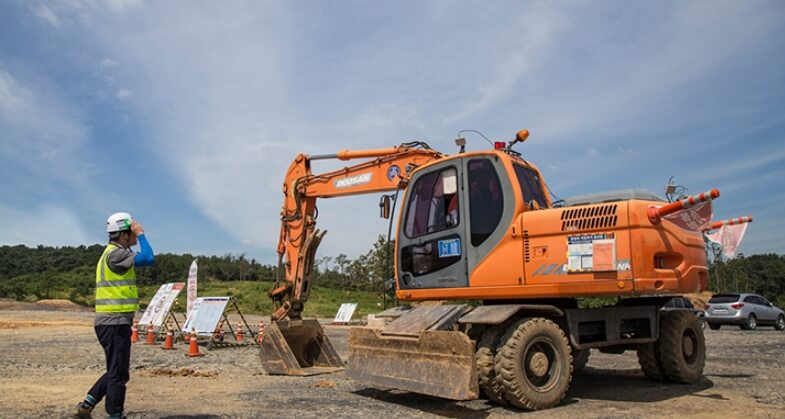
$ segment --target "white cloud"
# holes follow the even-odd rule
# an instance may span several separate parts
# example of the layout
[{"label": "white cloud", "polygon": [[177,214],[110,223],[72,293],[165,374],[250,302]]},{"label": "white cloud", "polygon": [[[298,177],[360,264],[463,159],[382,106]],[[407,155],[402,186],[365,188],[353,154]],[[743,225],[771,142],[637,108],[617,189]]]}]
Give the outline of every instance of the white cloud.
[{"label": "white cloud", "polygon": [[126,99],[131,95],[131,91],[127,89],[120,89],[116,94],[117,99],[121,100],[125,100]]},{"label": "white cloud", "polygon": [[50,24],[55,27],[60,27],[60,21],[58,17],[46,4],[41,4],[34,8],[34,14],[38,17],[42,19]]},{"label": "white cloud", "polygon": [[11,245],[22,244],[30,246],[45,245],[55,246],[72,245],[80,245],[94,242],[99,238],[94,235],[87,234],[76,216],[66,208],[51,206],[46,206],[31,210],[18,210],[0,203],[0,220],[3,220],[3,226],[0,230],[0,244],[7,244]]},{"label": "white cloud", "polygon": [[120,64],[117,60],[109,58],[105,58],[101,60],[99,64],[100,68],[105,69],[115,67]]},{"label": "white cloud", "polygon": [[117,13],[122,13],[132,9],[139,8],[143,6],[143,0],[108,0],[108,4],[111,10]]},{"label": "white cloud", "polygon": [[64,103],[51,91],[41,91],[46,88],[46,83],[40,79],[36,84],[26,84],[19,81],[0,67],[0,129],[3,133],[3,140],[0,144],[0,155],[17,162],[24,163],[27,167],[36,172],[58,173],[58,175],[67,177],[74,167],[69,167],[78,147],[85,143],[89,134],[88,128],[81,122],[81,118],[73,108]]}]

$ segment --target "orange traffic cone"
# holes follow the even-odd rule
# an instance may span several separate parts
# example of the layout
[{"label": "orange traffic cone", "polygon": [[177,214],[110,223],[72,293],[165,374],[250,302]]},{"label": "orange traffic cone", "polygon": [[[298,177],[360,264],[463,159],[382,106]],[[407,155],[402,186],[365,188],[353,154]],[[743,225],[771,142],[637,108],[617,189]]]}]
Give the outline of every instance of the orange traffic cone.
[{"label": "orange traffic cone", "polygon": [[257,336],[257,340],[261,345],[262,340],[263,340],[265,325],[263,321],[260,321],[259,326],[258,334]]},{"label": "orange traffic cone", "polygon": [[192,357],[197,357],[205,355],[199,352],[197,337],[195,331],[193,331],[190,338],[189,352],[185,356]]},{"label": "orange traffic cone", "polygon": [[244,336],[244,335],[241,322],[238,322],[236,336],[236,341],[239,343],[243,342]]},{"label": "orange traffic cone", "polygon": [[167,350],[171,350],[175,349],[173,346],[174,337],[173,334],[171,327],[168,327],[164,343],[162,349]]},{"label": "orange traffic cone", "polygon": [[134,320],[134,322],[132,328],[131,327],[132,332],[131,337],[131,342],[136,344],[139,340],[138,331],[138,321]]},{"label": "orange traffic cone", "polygon": [[148,345],[154,345],[155,343],[155,339],[154,328],[152,324],[147,327],[146,341],[145,344]]}]

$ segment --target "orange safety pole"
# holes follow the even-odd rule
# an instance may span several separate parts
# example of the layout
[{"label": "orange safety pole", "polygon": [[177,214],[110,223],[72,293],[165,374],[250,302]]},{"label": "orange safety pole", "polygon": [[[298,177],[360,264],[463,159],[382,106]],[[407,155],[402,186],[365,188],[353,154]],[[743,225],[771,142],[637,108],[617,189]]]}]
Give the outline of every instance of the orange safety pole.
[{"label": "orange safety pole", "polygon": [[265,331],[265,325],[263,321],[260,321],[259,326],[257,337],[257,342],[261,344],[262,343]]},{"label": "orange safety pole", "polygon": [[659,207],[652,206],[648,208],[648,217],[651,223],[655,224],[659,222],[662,217],[667,215],[687,209],[701,203],[710,201],[719,197],[721,192],[716,188],[709,191],[696,195],[690,197],[686,199],[678,201]]},{"label": "orange safety pole", "polygon": [[137,343],[139,339],[138,332],[138,321],[134,320],[132,328],[131,341],[133,343]]},{"label": "orange safety pole", "polygon": [[153,345],[155,344],[155,340],[154,327],[151,322],[147,329],[146,336],[146,340],[145,344],[148,345]]},{"label": "orange safety pole", "polygon": [[171,350],[175,349],[173,345],[173,331],[170,325],[167,325],[167,331],[164,343],[162,349],[167,350]]},{"label": "orange safety pole", "polygon": [[706,232],[720,228],[724,225],[737,225],[752,222],[753,218],[750,216],[741,216],[743,217],[732,218],[714,222],[706,229],[702,231]]},{"label": "orange safety pole", "polygon": [[204,354],[199,352],[197,336],[196,330],[192,330],[192,333],[190,337],[189,351],[186,355],[186,356],[191,357],[195,357],[204,356]]}]

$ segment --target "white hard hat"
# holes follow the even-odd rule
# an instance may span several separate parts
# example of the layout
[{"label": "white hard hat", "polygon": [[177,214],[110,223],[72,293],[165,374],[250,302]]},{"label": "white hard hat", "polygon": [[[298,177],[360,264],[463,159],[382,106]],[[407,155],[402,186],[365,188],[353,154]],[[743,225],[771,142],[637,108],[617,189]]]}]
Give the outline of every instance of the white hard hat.
[{"label": "white hard hat", "polygon": [[133,222],[133,218],[129,213],[125,212],[118,212],[109,216],[107,220],[107,232],[110,233],[122,231],[130,229]]}]

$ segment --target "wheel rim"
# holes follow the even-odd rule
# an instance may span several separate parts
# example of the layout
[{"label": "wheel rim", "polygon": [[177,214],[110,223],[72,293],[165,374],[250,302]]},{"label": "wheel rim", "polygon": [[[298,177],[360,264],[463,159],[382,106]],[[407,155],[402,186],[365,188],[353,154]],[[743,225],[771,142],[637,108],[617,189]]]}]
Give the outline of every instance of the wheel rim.
[{"label": "wheel rim", "polygon": [[541,337],[530,342],[523,354],[522,365],[524,372],[523,376],[529,387],[538,392],[546,392],[551,390],[558,382],[558,377],[562,367],[558,356],[558,352],[555,346],[549,339]]},{"label": "wheel rim", "polygon": [[756,326],[756,320],[754,316],[751,316],[748,321],[750,329],[751,328],[755,328]]},{"label": "wheel rim", "polygon": [[682,339],[682,355],[685,361],[689,364],[694,363],[697,357],[698,339],[695,331],[690,328],[685,330]]},{"label": "wheel rim", "polygon": [[777,321],[777,326],[781,329],[785,328],[785,318],[781,317],[779,317]]}]

